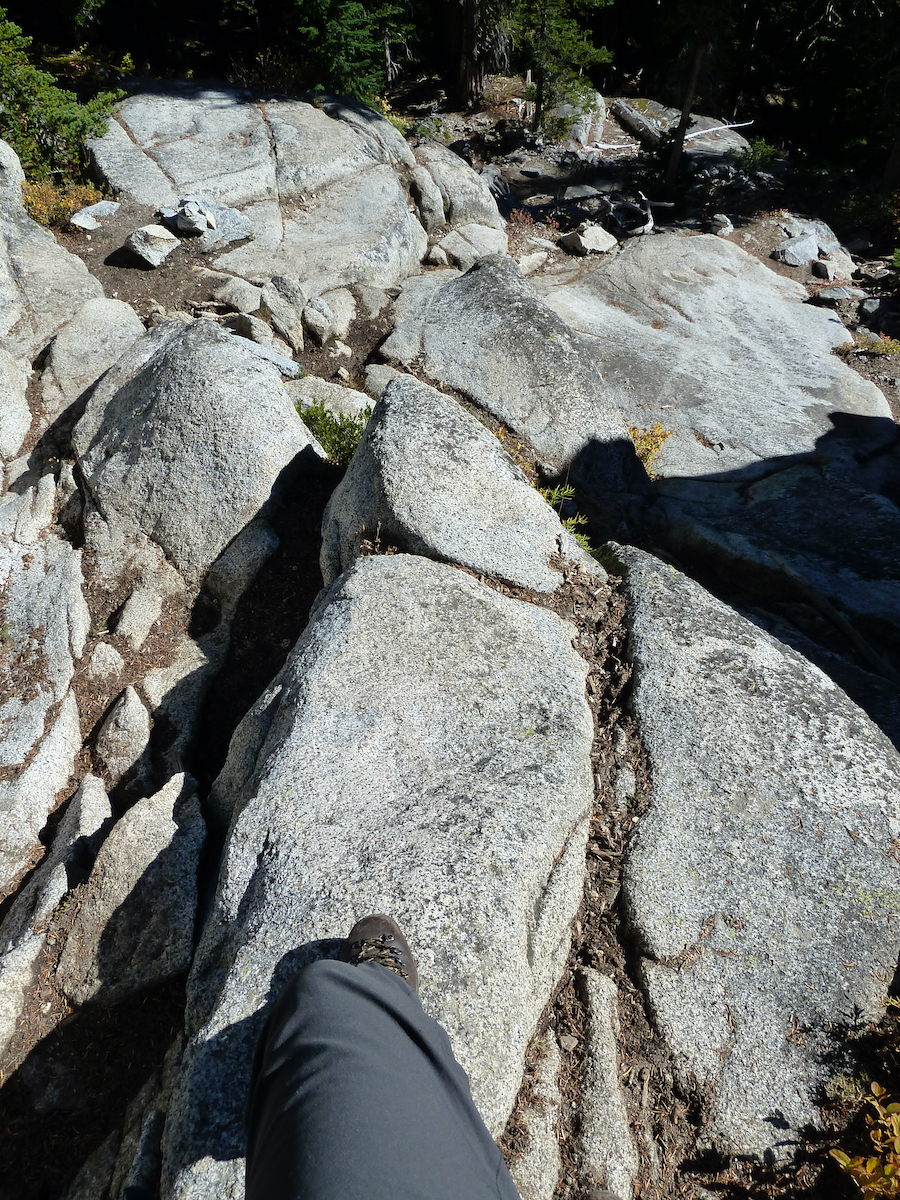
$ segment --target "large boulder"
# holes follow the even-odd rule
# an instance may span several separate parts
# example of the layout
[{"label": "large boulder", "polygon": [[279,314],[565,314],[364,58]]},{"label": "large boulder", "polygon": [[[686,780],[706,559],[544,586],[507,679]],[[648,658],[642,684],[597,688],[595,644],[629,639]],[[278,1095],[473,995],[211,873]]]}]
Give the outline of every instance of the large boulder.
[{"label": "large boulder", "polygon": [[674,569],[642,551],[618,548],[625,570],[630,651],[635,673],[633,704],[651,769],[649,803],[628,853],[622,882],[626,916],[639,954],[638,970],[655,1025],[667,1042],[683,1085],[706,1095],[705,1138],[728,1154],[782,1158],[804,1128],[822,1126],[816,1098],[835,1065],[832,1034],[855,1019],[879,1021],[900,953],[900,870],[898,860],[900,757],[885,737],[827,676]]},{"label": "large boulder", "polygon": [[99,297],[86,302],[53,340],[42,380],[43,419],[49,424],[70,404],[76,400],[145,332],[143,324],[129,305],[119,300]]},{"label": "large boulder", "polygon": [[22,494],[8,493],[0,503],[0,585],[4,594],[0,640],[0,769],[4,770],[0,788],[0,894],[5,894],[28,868],[43,855],[39,835],[68,778],[81,743],[77,711],[70,689],[76,663],[83,653],[91,619],[82,592],[81,553],[46,528],[53,519],[55,492],[53,476],[48,474],[37,487],[27,488]]},{"label": "large boulder", "polygon": [[86,300],[103,295],[103,288],[78,258],[61,247],[50,232],[37,224],[25,213],[16,184],[9,182],[0,203],[0,340],[6,353],[17,359],[25,359],[29,365],[55,334],[78,310]]},{"label": "large boulder", "polygon": [[266,504],[284,471],[302,468],[302,455],[323,456],[282,388],[279,369],[256,354],[250,343],[231,335],[212,322],[202,320],[189,325],[174,320],[136,342],[94,392],[72,440],[87,487],[104,517],[113,514],[128,528],[154,541],[194,587],[227,545]]},{"label": "large boulder", "polygon": [[284,275],[299,279],[310,296],[355,282],[390,288],[419,270],[419,263],[427,248],[427,235],[408,205],[406,196],[393,169],[385,165],[376,165],[335,182],[309,198],[309,202],[259,224],[253,243],[225,253],[217,261],[222,269],[254,279],[262,275]]},{"label": "large boulder", "polygon": [[314,105],[292,100],[254,103],[247,92],[174,84],[161,93],[133,96],[120,105],[104,137],[91,142],[92,157],[99,172],[114,189],[156,208],[172,208],[191,192],[241,208],[252,229],[253,242],[219,255],[218,266],[249,279],[286,275],[301,282],[310,296],[354,281],[389,288],[416,271],[427,248],[427,236],[409,206],[395,168],[416,165],[402,137],[383,116],[354,101],[322,96]]},{"label": "large boulder", "polygon": [[836,315],[804,303],[808,295],[800,283],[780,276],[741,248],[714,236],[673,234],[631,240],[615,258],[560,268],[536,278],[535,287],[545,301],[569,326],[592,339],[608,393],[631,427],[648,428],[659,422],[671,433],[652,465],[659,477],[729,476],[746,480],[769,473],[774,459],[814,450],[816,438],[829,431],[832,411],[879,417],[891,415],[883,395],[830,352],[850,337]]},{"label": "large boulder", "polygon": [[239,727],[212,802],[233,815],[217,895],[189,981],[188,1046],[164,1135],[163,1193],[180,1198],[242,1193],[243,1103],[250,1063],[262,1020],[277,990],[303,962],[331,951],[359,915],[378,910],[394,914],[408,934],[419,958],[424,1008],[443,1023],[472,1082],[473,1096],[494,1135],[503,1128],[520,1085],[524,1052],[567,955],[568,931],[582,893],[587,820],[593,796],[590,760],[592,724],[584,693],[586,664],[572,649],[572,629],[551,612],[504,597],[457,569],[408,555],[363,558],[325,594],[283,670]]},{"label": "large boulder", "polygon": [[92,999],[111,1005],[186,971],[191,961],[198,893],[197,873],[205,828],[192,778],[179,773],[155,796],[139,800],[115,825],[97,855],[57,969],[57,985],[78,1005]]},{"label": "large boulder", "polygon": [[424,354],[424,370],[429,377],[458,389],[519,433],[527,437],[540,456],[557,466],[570,468],[572,481],[582,483],[598,496],[639,490],[644,484],[627,429],[609,395],[593,349],[541,300],[512,258],[498,255],[484,258],[464,275],[422,289],[420,302],[398,315],[397,328],[382,352],[408,364],[420,353]]},{"label": "large boulder", "polygon": [[87,774],[73,796],[55,833],[51,849],[15,900],[0,928],[0,1054],[5,1054],[15,1032],[18,1019],[24,1010],[34,982],[38,957],[45,948],[56,909],[76,881],[90,868],[107,823],[111,823],[111,808],[103,783],[95,776]]},{"label": "large boulder", "polygon": [[435,142],[422,142],[415,152],[416,159],[431,175],[441,194],[445,216],[448,222],[454,225],[477,224],[501,230],[506,227],[487,182],[463,159],[447,147]]},{"label": "large boulder", "polygon": [[561,524],[558,517],[505,452],[496,438],[457,402],[409,376],[393,380],[377,404],[348,471],[333,494],[323,518],[321,567],[327,585],[356,560],[362,539],[393,543],[411,552],[461,564],[482,573],[540,592],[553,592],[563,580],[548,561],[560,554],[600,570]]},{"label": "large boulder", "polygon": [[108,134],[89,143],[94,163],[112,189],[159,208],[176,206],[182,196],[196,191],[230,206],[276,196],[276,170],[265,119],[246,92],[224,89],[208,89],[176,84],[165,93],[156,88],[152,93],[132,96],[123,102],[110,120]]}]

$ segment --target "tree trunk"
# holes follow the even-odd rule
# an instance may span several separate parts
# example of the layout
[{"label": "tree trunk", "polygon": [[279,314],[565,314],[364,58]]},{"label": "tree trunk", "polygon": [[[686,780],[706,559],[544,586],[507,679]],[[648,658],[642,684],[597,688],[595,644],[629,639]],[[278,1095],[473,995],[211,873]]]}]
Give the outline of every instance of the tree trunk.
[{"label": "tree trunk", "polygon": [[477,60],[476,36],[477,32],[477,0],[461,0],[462,17],[461,24],[461,41],[457,88],[460,100],[463,105],[468,106],[475,102],[480,92],[483,80],[481,64]]},{"label": "tree trunk", "polygon": [[535,67],[535,108],[532,126],[534,133],[539,130],[546,99],[546,71],[545,58],[547,15],[547,7],[545,3],[542,8],[537,60]]},{"label": "tree trunk", "polygon": [[673,147],[664,182],[664,191],[666,198],[670,199],[673,193],[682,155],[685,137],[690,122],[691,110],[696,90],[702,63],[706,53],[708,43],[704,41],[695,45],[690,77],[679,123],[676,132]]},{"label": "tree trunk", "polygon": [[900,134],[895,141],[888,160],[884,175],[884,182],[887,187],[900,189]]}]

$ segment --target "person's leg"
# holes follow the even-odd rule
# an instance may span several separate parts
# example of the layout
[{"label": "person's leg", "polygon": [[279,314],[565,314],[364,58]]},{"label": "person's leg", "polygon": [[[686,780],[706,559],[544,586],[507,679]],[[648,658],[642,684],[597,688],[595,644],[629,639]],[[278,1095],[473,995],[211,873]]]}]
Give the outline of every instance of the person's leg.
[{"label": "person's leg", "polygon": [[279,996],[262,1038],[253,1069],[248,1106],[247,1200],[497,1200],[519,1200],[501,1155],[472,1103],[467,1076],[454,1058],[445,1030],[425,1014],[416,993],[402,978],[374,962],[319,961],[303,969]]}]

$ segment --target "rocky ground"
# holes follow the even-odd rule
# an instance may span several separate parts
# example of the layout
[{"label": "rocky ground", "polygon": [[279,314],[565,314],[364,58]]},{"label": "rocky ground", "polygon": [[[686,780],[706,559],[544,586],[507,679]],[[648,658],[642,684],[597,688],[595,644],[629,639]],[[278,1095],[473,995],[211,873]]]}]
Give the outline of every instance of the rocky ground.
[{"label": "rocky ground", "polygon": [[[48,729],[62,728],[70,696],[78,725],[66,756],[35,773],[51,734],[20,751],[24,717],[4,707],[6,806],[16,813],[23,780],[44,803],[3,846],[7,873],[0,980],[7,1018],[0,1099],[16,1196],[117,1197],[136,1183],[164,1196],[210,1196],[241,1188],[239,1086],[267,995],[304,954],[328,953],[352,911],[386,907],[403,918],[422,954],[425,1004],[445,1022],[526,1200],[578,1196],[601,1184],[620,1196],[852,1195],[826,1148],[860,1109],[859,1079],[895,1072],[895,1018],[883,1006],[895,965],[897,710],[897,355],[880,335],[893,329],[891,278],[882,260],[854,260],[824,231],[801,266],[772,260],[776,246],[809,235],[809,218],[778,173],[740,174],[710,131],[687,212],[658,209],[655,231],[582,256],[559,243],[643,182],[634,131],[656,108],[586,114],[579,142],[545,144],[523,130],[511,80],[497,80],[483,113],[448,114],[433,92],[407,99],[421,134],[409,142],[349,107],[210,105],[190,91],[125,105],[122,126],[95,151],[123,203],[95,229],[60,231],[58,258],[4,199],[13,313],[4,368],[13,398],[19,361],[32,366],[17,443],[4,410],[4,663],[8,695],[41,705]],[[188,237],[154,270],[121,250],[128,234],[200,184],[253,220],[258,235],[209,253]],[[293,411],[323,397],[337,413],[376,409],[347,473],[328,461]],[[571,483],[601,564],[585,554],[531,484]],[[60,596],[44,609],[22,588],[36,555]],[[272,277],[315,282],[293,308]],[[156,838],[158,857],[129,859],[122,846]],[[171,894],[165,938],[146,916]],[[262,861],[247,924],[248,879]],[[398,839],[411,870],[396,879]],[[710,238],[720,211],[734,230]],[[228,279],[252,288],[240,305]]]}]

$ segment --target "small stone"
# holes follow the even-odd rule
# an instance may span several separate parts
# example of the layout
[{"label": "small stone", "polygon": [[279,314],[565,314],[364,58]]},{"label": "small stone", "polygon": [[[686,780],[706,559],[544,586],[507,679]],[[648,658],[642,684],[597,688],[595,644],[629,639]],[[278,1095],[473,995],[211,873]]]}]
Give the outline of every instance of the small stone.
[{"label": "small stone", "polygon": [[600,253],[608,252],[618,247],[618,240],[601,226],[596,224],[585,224],[578,230],[573,231],[560,239],[559,244],[563,249],[578,255],[585,255],[591,252]]},{"label": "small stone", "polygon": [[796,267],[802,267],[814,260],[818,261],[819,247],[815,233],[811,231],[797,237],[793,237],[782,243],[772,252],[772,257],[777,260]]},{"label": "small stone", "polygon": [[119,653],[110,644],[101,641],[97,643],[90,659],[89,670],[90,675],[95,678],[108,678],[119,673],[123,669],[124,661]]},{"label": "small stone", "polygon": [[125,246],[144,262],[154,268],[159,266],[171,252],[180,246],[179,239],[162,225],[151,224],[140,228],[126,238]]},{"label": "small stone", "polygon": [[827,259],[818,259],[812,263],[811,271],[815,277],[825,279],[832,281],[835,279],[836,273],[835,265]]},{"label": "small stone", "polygon": [[96,753],[106,767],[113,785],[136,765],[148,746],[150,734],[150,719],[148,711],[133,687],[128,686],[116,702],[100,730],[96,745]]},{"label": "small stone", "polygon": [[100,228],[100,223],[95,217],[87,212],[74,214],[69,220],[69,224],[85,231],[93,231]]},{"label": "small stone", "polygon": [[255,286],[245,280],[235,277],[231,277],[213,292],[213,299],[239,313],[254,313],[259,310],[262,299],[262,289]]},{"label": "small stone", "polygon": [[547,251],[536,251],[530,254],[523,255],[518,261],[522,273],[526,275],[530,274],[545,264],[549,260],[549,255]]},{"label": "small stone", "polygon": [[573,1051],[579,1045],[579,1039],[572,1034],[562,1035],[558,1040],[561,1049],[567,1052]]},{"label": "small stone", "polygon": [[439,244],[431,247],[425,257],[424,262],[428,265],[447,267],[449,260],[446,252]]},{"label": "small stone", "polygon": [[711,232],[720,237],[726,237],[734,232],[734,225],[726,214],[714,214],[710,222]]},{"label": "small stone", "polygon": [[332,332],[332,324],[330,318],[323,313],[320,308],[311,302],[303,310],[302,318],[304,327],[309,335],[321,346],[328,340]]}]

